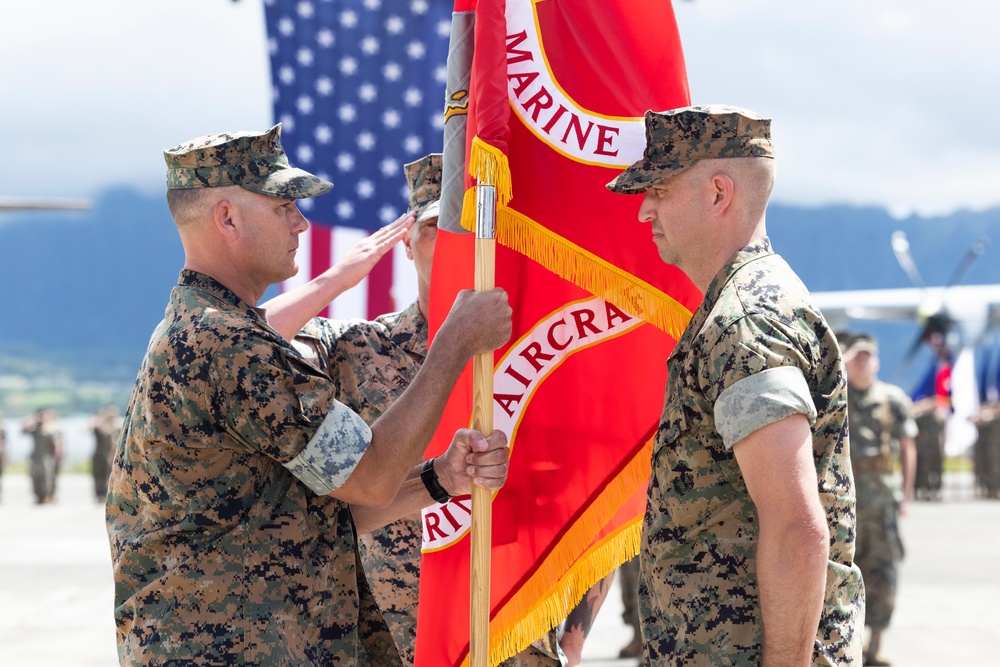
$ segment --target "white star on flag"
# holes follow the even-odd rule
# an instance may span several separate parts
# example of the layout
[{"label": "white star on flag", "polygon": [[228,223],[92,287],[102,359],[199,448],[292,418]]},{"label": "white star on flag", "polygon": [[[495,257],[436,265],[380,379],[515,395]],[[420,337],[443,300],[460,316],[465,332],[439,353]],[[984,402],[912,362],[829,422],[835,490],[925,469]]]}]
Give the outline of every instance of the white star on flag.
[{"label": "white star on flag", "polygon": [[[274,117],[282,123],[282,143],[292,162],[332,181],[336,185],[328,195],[298,202],[312,224],[301,237],[297,261],[301,271],[286,287],[302,283],[326,269],[366,234],[391,221],[406,209],[408,193],[402,166],[430,152],[441,152],[445,76],[452,3],[421,0],[264,0],[271,64]],[[363,284],[338,298],[327,313],[337,317],[352,316],[368,317],[405,307],[416,295],[412,264],[402,257],[402,244],[395,260],[383,261]],[[393,282],[393,275],[406,276],[406,284]]]}]

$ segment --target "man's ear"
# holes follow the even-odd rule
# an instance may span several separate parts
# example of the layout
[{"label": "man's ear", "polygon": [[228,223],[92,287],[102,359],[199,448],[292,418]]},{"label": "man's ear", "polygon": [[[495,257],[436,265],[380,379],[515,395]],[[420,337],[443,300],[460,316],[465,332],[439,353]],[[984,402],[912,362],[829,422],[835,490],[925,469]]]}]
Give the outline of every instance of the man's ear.
[{"label": "man's ear", "polygon": [[213,210],[213,221],[217,230],[226,238],[233,240],[239,237],[241,229],[239,222],[239,212],[235,204],[230,199],[223,199],[217,202]]},{"label": "man's ear", "polygon": [[711,184],[711,192],[712,200],[711,207],[713,215],[717,217],[723,215],[728,209],[732,203],[735,189],[734,183],[731,177],[724,173],[719,172],[712,177]]},{"label": "man's ear", "polygon": [[405,252],[408,259],[413,260],[413,254],[411,244],[412,241],[411,236],[411,231],[412,230],[408,229],[405,234],[403,239],[403,243],[405,247]]}]

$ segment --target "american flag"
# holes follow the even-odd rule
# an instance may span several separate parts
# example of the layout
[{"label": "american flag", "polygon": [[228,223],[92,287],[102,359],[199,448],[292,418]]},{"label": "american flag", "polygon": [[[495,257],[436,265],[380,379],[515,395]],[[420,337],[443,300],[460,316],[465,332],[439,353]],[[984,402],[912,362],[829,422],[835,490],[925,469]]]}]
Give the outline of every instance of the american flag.
[{"label": "american flag", "polygon": [[[369,233],[394,220],[406,209],[408,192],[402,166],[429,153],[441,151],[446,66],[453,0],[264,0],[275,120],[282,123],[282,143],[292,163],[334,182],[335,188],[327,195],[298,203],[312,225],[300,239],[298,275],[281,286],[288,290],[320,274]],[[392,257],[385,257],[362,284],[337,298],[324,315],[338,318],[371,317],[407,306],[416,297],[415,274],[399,245]]]}]

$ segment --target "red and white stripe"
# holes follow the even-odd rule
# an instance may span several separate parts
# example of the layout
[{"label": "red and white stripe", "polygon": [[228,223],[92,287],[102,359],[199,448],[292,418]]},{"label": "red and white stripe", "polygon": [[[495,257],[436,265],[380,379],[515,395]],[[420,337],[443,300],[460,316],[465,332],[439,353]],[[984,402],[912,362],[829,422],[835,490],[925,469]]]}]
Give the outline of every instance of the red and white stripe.
[{"label": "red and white stripe", "polygon": [[[411,261],[406,258],[403,244],[399,243],[387,257],[383,257],[370,274],[357,285],[339,296],[318,315],[335,319],[361,318],[370,320],[382,314],[403,309],[415,300],[417,293],[416,275]],[[309,229],[300,235],[296,261],[299,268],[297,275],[282,283],[281,290],[285,292],[304,284],[324,271],[342,258],[359,242],[371,233],[367,230],[338,226],[334,227],[311,223]]]}]

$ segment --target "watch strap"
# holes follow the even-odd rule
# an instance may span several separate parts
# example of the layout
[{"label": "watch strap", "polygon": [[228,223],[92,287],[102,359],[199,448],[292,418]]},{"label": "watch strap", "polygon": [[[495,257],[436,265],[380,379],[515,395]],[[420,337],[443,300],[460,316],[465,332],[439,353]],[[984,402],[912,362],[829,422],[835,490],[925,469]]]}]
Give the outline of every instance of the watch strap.
[{"label": "watch strap", "polygon": [[435,459],[431,458],[424,462],[420,476],[428,492],[435,502],[440,503],[445,503],[449,501],[451,497],[445,489],[441,485],[438,477],[433,467],[433,463]]}]

